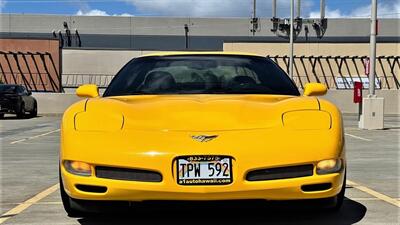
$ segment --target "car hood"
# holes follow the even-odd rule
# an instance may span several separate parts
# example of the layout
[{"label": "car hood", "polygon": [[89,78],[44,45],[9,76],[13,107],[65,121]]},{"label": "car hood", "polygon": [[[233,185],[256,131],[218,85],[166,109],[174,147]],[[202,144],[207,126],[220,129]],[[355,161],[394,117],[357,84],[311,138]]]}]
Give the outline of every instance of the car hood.
[{"label": "car hood", "polygon": [[86,113],[90,113],[90,118],[100,123],[110,123],[110,120],[114,120],[117,128],[143,130],[184,131],[220,131],[258,129],[262,129],[282,126],[282,114],[288,111],[310,109],[319,109],[318,99],[311,97],[305,97],[274,95],[160,95],[142,95],[138,96],[113,97],[90,99],[86,104]]}]

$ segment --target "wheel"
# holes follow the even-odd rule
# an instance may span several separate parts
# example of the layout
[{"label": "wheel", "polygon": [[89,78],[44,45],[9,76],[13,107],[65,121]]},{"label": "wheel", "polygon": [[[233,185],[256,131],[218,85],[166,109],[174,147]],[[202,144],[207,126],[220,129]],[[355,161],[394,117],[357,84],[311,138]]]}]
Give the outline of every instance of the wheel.
[{"label": "wheel", "polygon": [[328,200],[327,204],[328,206],[326,209],[329,211],[335,212],[340,210],[340,209],[343,204],[344,199],[345,195],[346,183],[346,174],[345,174],[343,183],[341,191],[335,196],[331,198],[327,199]]},{"label": "wheel", "polygon": [[17,113],[17,117],[20,118],[24,118],[25,116],[25,106],[24,102],[22,102]]},{"label": "wheel", "polygon": [[34,106],[31,112],[30,113],[30,117],[33,118],[37,116],[37,103],[35,100],[34,105]]},{"label": "wheel", "polygon": [[2,112],[0,115],[0,119],[4,118],[4,114]]},{"label": "wheel", "polygon": [[63,206],[69,217],[85,217],[89,215],[88,213],[80,210],[75,209],[72,205],[74,205],[74,199],[68,196],[69,195],[65,192],[62,181],[61,174],[59,175],[60,191],[61,197],[63,205]]}]

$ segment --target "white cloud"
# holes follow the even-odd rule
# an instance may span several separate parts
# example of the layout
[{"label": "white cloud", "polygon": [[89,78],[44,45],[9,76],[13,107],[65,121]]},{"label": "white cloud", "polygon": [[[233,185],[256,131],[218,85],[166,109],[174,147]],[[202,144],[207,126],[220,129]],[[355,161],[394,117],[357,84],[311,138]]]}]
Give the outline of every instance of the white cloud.
[{"label": "white cloud", "polygon": [[79,10],[76,14],[76,15],[81,16],[118,16],[129,17],[134,15],[126,13],[120,14],[113,14],[111,15],[106,12],[106,11],[95,9],[87,11]]},{"label": "white cloud", "polygon": [[[400,18],[400,0],[392,0],[394,1],[390,1],[379,3],[378,4],[378,17],[381,18]],[[350,16],[353,17],[364,17],[366,18],[370,17],[371,13],[371,5],[368,5],[363,7],[357,8],[351,12]]]},{"label": "white cloud", "polygon": [[[371,6],[370,4],[368,5],[359,7],[354,9],[347,14],[341,12],[341,10],[337,9],[332,10],[328,7],[327,6],[325,11],[327,19],[328,18],[369,18],[371,14]],[[391,1],[387,1],[378,3],[378,18],[400,18],[400,0],[395,0]],[[314,12],[310,12],[309,17],[312,18],[319,18],[320,16],[320,12],[318,11],[312,11]]]},{"label": "white cloud", "polygon": [[[330,18],[339,18],[344,17],[339,9],[331,10],[330,8],[326,7],[325,12],[325,17]],[[320,11],[312,11],[314,12],[310,12],[309,17],[310,18],[319,18],[320,16]]]},{"label": "white cloud", "polygon": [[[144,15],[171,16],[209,17],[250,17],[252,14],[253,4],[253,0],[123,0],[133,5],[138,11]],[[264,1],[257,1],[257,16],[264,17],[271,17],[272,13],[272,5],[271,1],[262,0]],[[290,1],[277,1],[277,13],[279,17],[288,17],[290,10]],[[302,3],[303,15],[308,15],[313,2],[309,0],[303,0]]]},{"label": "white cloud", "polygon": [[108,14],[104,11],[96,9],[92,10],[86,11],[85,12],[81,10],[79,10],[76,14],[76,15],[81,16],[109,16],[109,14]]}]

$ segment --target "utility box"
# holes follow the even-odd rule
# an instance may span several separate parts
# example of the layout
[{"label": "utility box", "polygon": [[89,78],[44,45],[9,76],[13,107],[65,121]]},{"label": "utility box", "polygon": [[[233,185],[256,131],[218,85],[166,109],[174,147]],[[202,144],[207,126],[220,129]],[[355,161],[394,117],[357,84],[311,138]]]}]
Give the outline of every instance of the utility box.
[{"label": "utility box", "polygon": [[363,101],[362,106],[363,104],[362,112],[359,123],[359,128],[362,129],[367,129],[371,130],[376,129],[383,129],[384,127],[384,98],[382,98],[374,96],[370,96],[366,98],[363,98]]}]

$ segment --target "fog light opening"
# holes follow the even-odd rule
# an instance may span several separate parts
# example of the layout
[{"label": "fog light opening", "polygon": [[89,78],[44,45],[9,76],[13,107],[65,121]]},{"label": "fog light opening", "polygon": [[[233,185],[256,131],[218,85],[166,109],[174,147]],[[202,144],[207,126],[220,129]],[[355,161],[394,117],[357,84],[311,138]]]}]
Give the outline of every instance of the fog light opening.
[{"label": "fog light opening", "polygon": [[105,193],[107,191],[107,187],[102,186],[86,185],[79,184],[75,185],[75,186],[78,190],[86,192],[99,193]]},{"label": "fog light opening", "polygon": [[332,184],[330,183],[322,183],[318,184],[304,185],[301,186],[302,191],[307,192],[324,191],[328,190],[332,188]]}]

